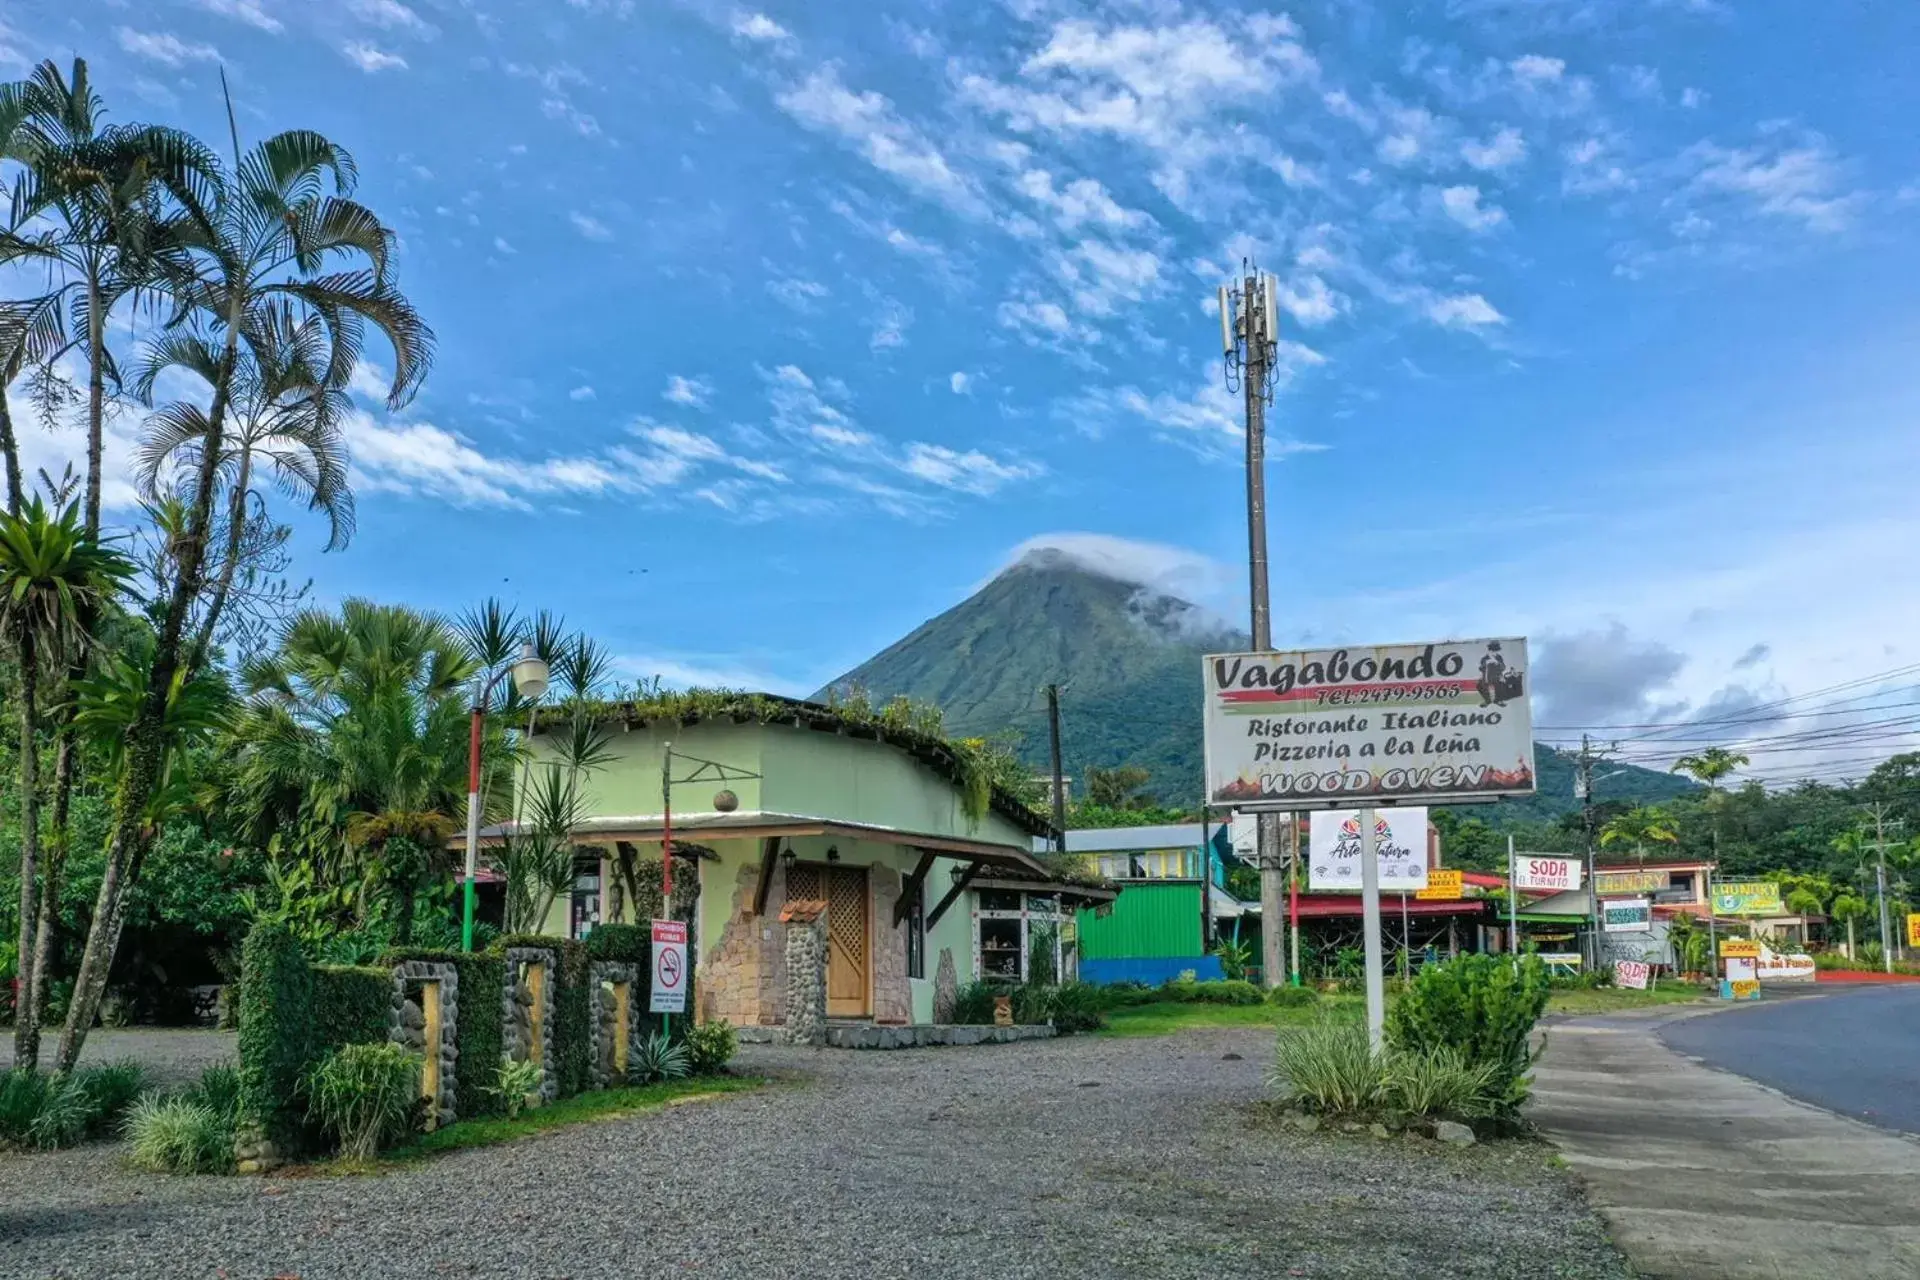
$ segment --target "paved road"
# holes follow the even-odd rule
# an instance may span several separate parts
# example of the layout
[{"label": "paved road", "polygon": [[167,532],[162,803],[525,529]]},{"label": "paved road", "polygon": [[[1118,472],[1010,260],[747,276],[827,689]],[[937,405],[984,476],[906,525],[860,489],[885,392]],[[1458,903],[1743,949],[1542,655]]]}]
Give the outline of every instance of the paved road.
[{"label": "paved road", "polygon": [[[1532,1116],[1563,1152],[1638,1273],[1674,1280],[1780,1280],[1785,1276],[1848,1276],[1860,1280],[1911,1280],[1920,1274],[1920,1140],[1867,1125],[1785,1096],[1750,1079],[1693,1062],[1662,1043],[1662,1032],[1738,1034],[1737,1024],[1761,1010],[1687,1010],[1587,1019],[1551,1027],[1536,1072]],[[1828,1053],[1851,1061],[1846,1046],[1828,1046]],[[1794,1012],[1826,1000],[1813,998],[1792,1003]]]},{"label": "paved road", "polygon": [[1731,1011],[1721,1016],[1695,1018],[1667,1025],[1659,1034],[1666,1045],[1718,1067],[1738,1073],[1826,1109],[1900,1131],[1920,1134],[1920,1091],[1913,1086],[1920,1069],[1920,984],[1852,989]]},{"label": "paved road", "polygon": [[1300,1276],[1318,1280],[1624,1280],[1630,1273],[1567,1174],[1535,1143],[1506,1143],[1455,1151],[1426,1140],[1293,1131],[1256,1113],[1274,1036],[1251,1029],[1136,1039],[1075,1039],[978,1048],[867,1053],[749,1047],[742,1064],[788,1078],[758,1092],[572,1129],[374,1178],[153,1178],[130,1174],[110,1146],[0,1159],[0,1279],[226,1280],[468,1277],[504,1280],[584,1280],[642,1276],[998,1280],[1219,1280]]}]

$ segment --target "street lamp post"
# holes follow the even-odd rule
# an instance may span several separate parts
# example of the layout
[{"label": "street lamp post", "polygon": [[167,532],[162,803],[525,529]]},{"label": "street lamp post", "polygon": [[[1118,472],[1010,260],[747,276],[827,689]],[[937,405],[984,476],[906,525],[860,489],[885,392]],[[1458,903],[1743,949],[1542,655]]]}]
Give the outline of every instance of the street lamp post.
[{"label": "street lamp post", "polygon": [[545,693],[550,681],[550,668],[530,643],[521,645],[517,659],[507,668],[496,672],[483,683],[477,682],[476,695],[471,709],[468,800],[465,860],[465,882],[462,928],[462,948],[465,953],[473,951],[479,835],[481,812],[481,754],[484,714],[491,695],[501,678],[511,674],[515,689],[527,700],[536,701]]}]

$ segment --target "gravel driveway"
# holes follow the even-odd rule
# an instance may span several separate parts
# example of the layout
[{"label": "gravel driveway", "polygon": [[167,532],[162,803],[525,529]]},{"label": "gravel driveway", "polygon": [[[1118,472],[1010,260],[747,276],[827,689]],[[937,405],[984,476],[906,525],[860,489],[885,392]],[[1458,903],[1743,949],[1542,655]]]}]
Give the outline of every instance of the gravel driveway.
[{"label": "gravel driveway", "polygon": [[369,1178],[148,1178],[124,1172],[112,1147],[0,1160],[0,1274],[9,1277],[389,1277],[492,1276],[582,1279],[691,1273],[716,1277],[1501,1277],[1624,1277],[1629,1274],[1565,1175],[1546,1167],[1546,1148],[1518,1144],[1456,1152],[1411,1139],[1298,1133],[1253,1116],[1272,1034],[1239,1029],[1152,1039],[1075,1039],[983,1048],[874,1053],[746,1048],[739,1065],[780,1078],[766,1090],[453,1156],[416,1170]]},{"label": "gravel driveway", "polygon": [[[206,1067],[218,1064],[237,1065],[237,1034],[201,1029],[121,1029],[97,1028],[88,1035],[79,1062],[80,1068],[131,1058],[141,1062],[149,1082],[159,1086],[179,1086],[195,1081]],[[40,1059],[41,1069],[50,1069],[57,1050],[60,1029],[58,1024],[43,1034]],[[10,1034],[0,1034],[0,1072],[12,1068],[13,1047]]]}]

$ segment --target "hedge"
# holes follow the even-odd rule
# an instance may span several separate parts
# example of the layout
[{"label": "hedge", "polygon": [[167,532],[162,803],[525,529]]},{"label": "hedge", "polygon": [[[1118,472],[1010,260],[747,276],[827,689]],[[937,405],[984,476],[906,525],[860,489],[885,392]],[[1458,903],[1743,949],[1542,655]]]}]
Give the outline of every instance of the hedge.
[{"label": "hedge", "polygon": [[384,953],[380,962],[391,967],[410,961],[452,965],[458,977],[459,994],[456,1013],[455,1040],[457,1052],[455,1076],[456,1110],[461,1119],[503,1113],[503,1100],[495,1091],[503,1053],[503,1035],[501,993],[505,980],[505,960],[498,954],[445,951],[422,948],[397,948]]},{"label": "hedge", "polygon": [[651,964],[651,927],[627,924],[601,924],[596,926],[585,940],[585,945],[591,958],[596,961]]},{"label": "hedge", "polygon": [[284,926],[263,922],[253,927],[242,946],[239,1045],[241,1065],[239,1076],[239,1111],[243,1120],[259,1124],[269,1141],[288,1154],[298,1150],[303,1140],[302,1082],[310,1060],[313,975],[299,944]]},{"label": "hedge", "polygon": [[537,948],[550,951],[556,956],[556,971],[547,975],[552,987],[554,1022],[552,1029],[558,1092],[563,1097],[586,1091],[590,1081],[590,1028],[591,1008],[589,987],[591,959],[586,943],[553,935],[517,934],[500,937],[494,944],[494,951],[503,959],[508,949]]},{"label": "hedge", "polygon": [[321,965],[312,969],[312,998],[310,1018],[312,1041],[308,1060],[315,1063],[347,1044],[382,1042],[389,1038],[392,1014],[392,974],[385,968]]}]

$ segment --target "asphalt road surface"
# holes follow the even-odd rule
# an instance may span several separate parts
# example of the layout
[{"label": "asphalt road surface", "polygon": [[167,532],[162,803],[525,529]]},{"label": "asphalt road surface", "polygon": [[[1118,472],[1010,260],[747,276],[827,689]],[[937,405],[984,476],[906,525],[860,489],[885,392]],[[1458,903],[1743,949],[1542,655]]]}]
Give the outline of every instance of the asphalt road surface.
[{"label": "asphalt road surface", "polygon": [[1913,1087],[1920,1056],[1920,983],[1846,990],[1832,995],[1792,999],[1671,1023],[1658,1033],[1668,1047],[1761,1082],[1806,1102],[1890,1129],[1920,1134],[1920,1091]]}]

